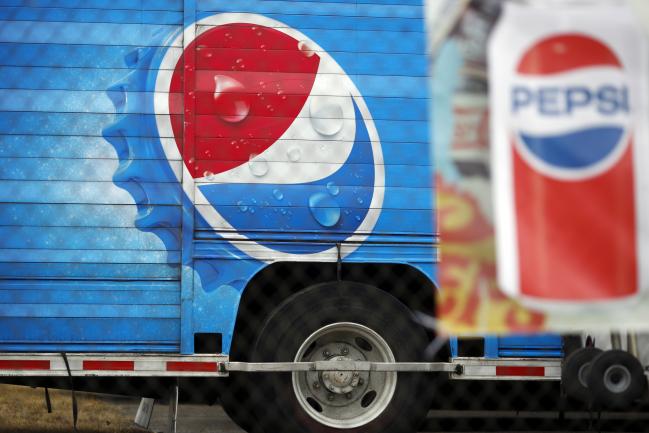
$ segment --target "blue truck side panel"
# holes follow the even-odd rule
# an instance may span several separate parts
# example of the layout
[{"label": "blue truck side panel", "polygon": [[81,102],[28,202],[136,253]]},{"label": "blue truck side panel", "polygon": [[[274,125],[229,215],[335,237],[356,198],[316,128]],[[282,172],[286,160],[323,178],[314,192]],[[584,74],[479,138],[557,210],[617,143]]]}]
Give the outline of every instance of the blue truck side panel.
[{"label": "blue truck side panel", "polygon": [[[131,0],[1,0],[0,15],[0,351],[127,351],[192,353],[195,332],[222,333],[224,353],[229,350],[239,302],[249,280],[270,262],[286,258],[253,256],[234,245],[230,232],[205,218],[212,208],[236,223],[236,229],[252,243],[296,260],[345,240],[352,233],[368,236],[364,244],[344,256],[346,262],[410,263],[435,281],[436,241],[432,187],[432,160],[429,154],[428,72],[422,3],[418,0],[301,1]],[[333,173],[334,187],[319,181],[283,185],[279,195],[271,185],[238,183],[211,186],[222,191],[202,202],[193,195],[202,188],[185,188],[184,153],[173,159],[163,151],[163,141],[175,138],[163,135],[156,121],[156,80],[166,55],[183,53],[183,30],[198,30],[195,22],[226,13],[251,13],[282,23],[280,27],[299,31],[330,55],[359,91],[380,139],[382,162],[369,154],[369,123],[356,104],[357,142],[339,172]],[[309,198],[324,195],[338,210],[339,222],[323,228],[321,216],[330,208],[308,208]],[[384,196],[375,225],[369,231],[356,233],[373,196],[379,192]],[[378,168],[385,173],[383,181],[374,183]],[[519,346],[503,342],[504,351]],[[183,61],[197,54],[187,51]]]},{"label": "blue truck side panel", "polygon": [[[123,60],[143,41],[156,41],[155,32],[169,32],[182,27],[182,1],[136,2],[107,2],[87,1],[81,9],[78,2],[55,1],[29,2],[4,1],[0,3],[0,49],[2,53],[0,95],[0,311],[0,351],[139,351],[178,352],[180,348],[180,297],[182,198],[180,187],[171,181],[154,158],[140,162],[150,173],[144,181],[150,185],[147,201],[166,222],[143,232],[135,222],[143,216],[136,204],[138,199],[125,191],[120,184],[134,181],[117,177],[121,167],[116,148],[104,139],[101,132],[118,116],[107,90],[131,71]],[[166,170],[181,170],[178,162]]]},{"label": "blue truck side panel", "polygon": [[[168,46],[172,37],[204,17],[225,12],[259,13],[302,31],[329,51],[359,88],[370,109],[382,140],[386,174],[384,210],[374,232],[374,244],[345,258],[350,261],[411,262],[433,276],[432,222],[428,149],[426,67],[421,4],[417,0],[396,5],[381,0],[356,3],[300,1],[145,1],[141,2],[92,0],[80,4],[74,0],[5,1],[0,2],[0,278],[0,350],[177,351],[191,353],[194,332],[222,332],[227,351],[240,297],[249,279],[265,265],[233,247],[197,213],[178,181],[183,161],[166,159],[160,151],[153,104],[153,79],[165,50],[182,50],[182,46]],[[347,234],[342,226],[326,231],[300,229],[288,235],[274,227],[260,225],[252,218],[246,225],[278,248],[287,240],[306,240],[292,247],[295,254],[310,250],[313,241],[336,242]],[[340,185],[341,198],[368,187],[352,180]],[[287,197],[309,195],[314,187],[296,185],[284,193]],[[394,228],[408,208],[412,224],[397,232]],[[417,248],[390,248],[404,238],[421,245]],[[309,212],[299,206],[288,209],[304,220]],[[346,207],[352,212],[361,206],[350,201]],[[205,204],[227,207],[231,202]],[[275,205],[274,212],[284,211],[285,206]],[[232,186],[245,193],[247,185]]]},{"label": "blue truck side panel", "polygon": [[[552,334],[543,334],[539,335],[490,336],[484,337],[484,348],[483,357],[492,359],[501,358],[526,358],[561,357],[564,355],[563,346],[563,341],[561,336]],[[451,337],[449,341],[451,358],[455,358],[460,355],[459,348],[460,343],[458,337]]]}]

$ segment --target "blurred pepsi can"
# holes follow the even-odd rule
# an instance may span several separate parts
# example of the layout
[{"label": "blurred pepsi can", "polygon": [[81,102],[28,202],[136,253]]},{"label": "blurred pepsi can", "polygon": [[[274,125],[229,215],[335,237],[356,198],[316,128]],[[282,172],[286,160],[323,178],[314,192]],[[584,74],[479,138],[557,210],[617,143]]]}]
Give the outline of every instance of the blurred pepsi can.
[{"label": "blurred pepsi can", "polygon": [[491,116],[491,130],[498,274],[499,285],[505,293],[539,306],[579,305],[631,298],[647,285],[648,243],[646,182],[649,158],[647,83],[649,76],[646,36],[628,3],[624,1],[550,1],[508,2],[491,37],[488,51]]}]

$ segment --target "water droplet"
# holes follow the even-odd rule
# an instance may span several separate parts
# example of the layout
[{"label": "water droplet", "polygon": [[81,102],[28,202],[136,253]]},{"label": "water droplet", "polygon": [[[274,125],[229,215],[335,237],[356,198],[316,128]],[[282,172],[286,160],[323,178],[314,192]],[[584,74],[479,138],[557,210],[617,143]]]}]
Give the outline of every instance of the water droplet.
[{"label": "water droplet", "polygon": [[287,155],[290,161],[292,162],[296,162],[300,160],[301,156],[301,149],[298,147],[292,147],[287,151]]},{"label": "water droplet", "polygon": [[278,200],[282,200],[284,196],[282,192],[278,189],[274,189],[273,192],[273,196]]},{"label": "water droplet", "polygon": [[268,171],[268,164],[266,160],[262,157],[260,157],[256,154],[252,154],[248,163],[250,169],[253,175],[257,177],[261,177],[265,175]]},{"label": "water droplet", "polygon": [[363,204],[364,201],[363,200],[360,196],[359,198],[358,196],[357,201],[359,204]]},{"label": "water droplet", "polygon": [[334,97],[320,96],[318,97],[313,97],[310,106],[310,115],[313,128],[320,134],[326,136],[332,136],[338,133],[342,128],[344,122],[342,108]]},{"label": "water droplet", "polygon": [[249,212],[250,214],[254,214],[255,213],[255,209],[252,207],[250,207]]},{"label": "water droplet", "polygon": [[235,63],[239,64],[243,62],[243,59],[241,58],[237,58],[239,59],[236,59]]},{"label": "water droplet", "polygon": [[316,52],[312,49],[307,41],[299,41],[298,44],[298,49],[307,57],[312,57],[315,53]]},{"label": "water droplet", "polygon": [[356,215],[355,220],[360,222],[361,221],[361,217],[358,215]]},{"label": "water droplet", "polygon": [[287,212],[286,209],[282,208],[281,207],[280,211],[282,215],[286,215]]},{"label": "water droplet", "polygon": [[209,177],[213,176],[213,173],[210,171],[206,170],[205,172],[204,170],[203,176],[205,177]]},{"label": "water droplet", "polygon": [[248,116],[250,109],[250,104],[245,96],[245,90],[243,84],[231,77],[216,74],[214,78],[215,83],[214,98],[215,103],[219,104],[221,113],[220,117],[225,121],[229,123],[237,123],[242,121]]},{"label": "water droplet", "polygon": [[337,202],[327,194],[321,193],[315,193],[309,199],[309,208],[312,215],[319,224],[325,227],[332,227],[337,224],[340,219],[340,208]]},{"label": "water droplet", "polygon": [[188,161],[189,164],[191,164],[195,163],[196,159],[195,161],[195,157],[191,157]]},{"label": "water droplet", "polygon": [[241,200],[237,202],[237,206],[238,205],[240,211],[245,213],[246,212],[248,211],[248,206]]},{"label": "water droplet", "polygon": [[328,182],[326,186],[328,188],[327,189],[331,195],[336,196],[338,195],[340,191],[338,186],[333,182]]}]

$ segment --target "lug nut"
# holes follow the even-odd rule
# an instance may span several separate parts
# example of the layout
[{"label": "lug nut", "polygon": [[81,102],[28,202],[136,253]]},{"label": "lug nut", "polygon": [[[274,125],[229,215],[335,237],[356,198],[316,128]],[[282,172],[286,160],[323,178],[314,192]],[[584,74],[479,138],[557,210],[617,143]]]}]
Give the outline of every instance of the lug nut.
[{"label": "lug nut", "polygon": [[334,394],[329,394],[327,397],[327,398],[329,401],[333,401],[335,397]]},{"label": "lug nut", "polygon": [[364,384],[364,380],[361,378],[359,378],[358,383],[359,387],[360,386]]},{"label": "lug nut", "polygon": [[314,382],[313,384],[313,388],[316,389],[320,389],[320,383],[318,382]]},{"label": "lug nut", "polygon": [[323,356],[328,357],[330,356],[330,352],[328,350],[324,350],[323,352]]},{"label": "lug nut", "polygon": [[347,355],[349,353],[349,349],[345,347],[344,346],[341,350],[342,355]]},{"label": "lug nut", "polygon": [[323,376],[324,379],[329,379],[329,373],[324,373]]}]

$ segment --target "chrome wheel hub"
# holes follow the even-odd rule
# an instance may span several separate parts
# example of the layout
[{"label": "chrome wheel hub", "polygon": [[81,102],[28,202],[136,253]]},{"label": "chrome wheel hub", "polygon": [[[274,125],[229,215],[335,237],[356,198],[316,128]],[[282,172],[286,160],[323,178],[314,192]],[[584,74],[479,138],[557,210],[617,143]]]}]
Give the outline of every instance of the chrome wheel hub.
[{"label": "chrome wheel hub", "polygon": [[[338,394],[347,394],[354,391],[358,387],[360,380],[360,373],[355,371],[326,371],[321,374],[321,380],[324,385],[324,388],[333,393]],[[353,358],[342,356],[336,356],[328,359],[332,361],[353,361]]]},{"label": "chrome wheel hub", "polygon": [[626,391],[631,386],[632,378],[631,373],[627,367],[623,365],[616,364],[607,368],[604,373],[604,384],[609,391],[615,393],[621,393]]},{"label": "chrome wheel hub", "polygon": [[[370,372],[329,370],[320,372],[293,372],[293,386],[296,397],[301,406],[310,417],[325,425],[337,428],[355,428],[366,424],[380,415],[390,402],[396,388],[397,374],[392,372]],[[394,362],[395,360],[391,350],[383,338],[371,329],[355,323],[342,322],[323,327],[308,337],[298,350],[295,361],[302,362],[327,361],[351,361]]]}]

